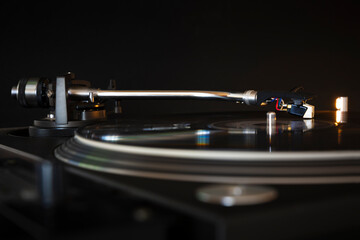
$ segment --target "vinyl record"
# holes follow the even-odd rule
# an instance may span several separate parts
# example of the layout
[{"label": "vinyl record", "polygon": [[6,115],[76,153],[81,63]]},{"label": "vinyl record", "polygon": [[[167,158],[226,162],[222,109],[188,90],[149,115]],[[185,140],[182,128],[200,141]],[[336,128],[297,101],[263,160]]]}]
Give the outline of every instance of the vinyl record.
[{"label": "vinyl record", "polygon": [[138,118],[125,118],[93,124],[79,129],[74,138],[58,148],[55,153],[60,160],[81,167],[99,171],[137,176],[178,180],[215,182],[278,183],[284,184],[295,183],[327,183],[360,181],[360,168],[359,164],[360,156],[360,129],[357,125],[350,122],[340,123],[336,121],[334,112],[321,114],[315,119],[303,119],[280,114],[277,121],[270,126],[266,119],[266,112],[254,113],[220,114],[175,116],[148,119]]}]

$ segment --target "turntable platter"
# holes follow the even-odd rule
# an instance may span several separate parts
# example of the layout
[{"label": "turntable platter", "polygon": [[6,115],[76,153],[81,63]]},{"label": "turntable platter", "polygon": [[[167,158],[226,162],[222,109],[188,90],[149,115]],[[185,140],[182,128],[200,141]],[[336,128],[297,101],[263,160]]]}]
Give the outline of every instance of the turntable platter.
[{"label": "turntable platter", "polygon": [[217,182],[290,183],[319,183],[359,181],[360,168],[357,163],[360,158],[360,135],[357,127],[353,124],[339,125],[327,117],[314,120],[305,120],[297,118],[282,118],[272,126],[273,132],[269,135],[266,120],[259,117],[262,113],[217,115],[203,117],[195,116],[139,120],[129,119],[120,119],[89,125],[77,131],[76,136],[60,147],[55,152],[56,156],[61,160],[77,166],[100,171],[137,176],[182,180]]}]

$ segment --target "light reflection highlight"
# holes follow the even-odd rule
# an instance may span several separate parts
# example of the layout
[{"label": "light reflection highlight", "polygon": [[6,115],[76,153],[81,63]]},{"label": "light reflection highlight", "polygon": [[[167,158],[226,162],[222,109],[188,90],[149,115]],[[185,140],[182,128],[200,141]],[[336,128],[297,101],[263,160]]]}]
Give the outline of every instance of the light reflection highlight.
[{"label": "light reflection highlight", "polygon": [[115,142],[119,141],[123,139],[123,137],[119,135],[103,135],[105,136],[101,136],[101,140],[103,141],[110,142]]},{"label": "light reflection highlight", "polygon": [[347,112],[342,112],[344,111],[337,110],[336,113],[336,125],[338,125],[340,123],[346,123],[347,121]]},{"label": "light reflection highlight", "polygon": [[210,142],[210,131],[208,130],[198,130],[196,131],[197,139],[196,145],[199,146],[208,146]]}]

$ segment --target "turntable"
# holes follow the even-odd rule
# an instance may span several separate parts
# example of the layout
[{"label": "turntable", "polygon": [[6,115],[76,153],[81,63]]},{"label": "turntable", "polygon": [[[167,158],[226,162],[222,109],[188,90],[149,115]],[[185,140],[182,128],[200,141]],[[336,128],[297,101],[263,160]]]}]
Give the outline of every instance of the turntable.
[{"label": "turntable", "polygon": [[[68,73],[52,82],[45,78],[22,79],[10,92],[23,107],[45,107],[50,111],[44,119],[36,120],[32,126],[1,130],[1,214],[16,224],[26,235],[36,239],[94,239],[143,238],[149,236],[154,239],[289,239],[348,238],[358,236],[358,226],[360,191],[359,187],[360,177],[360,114],[348,111],[347,98],[338,98],[337,111],[315,111],[315,107],[309,104],[314,94],[304,93],[299,87],[288,92],[250,90],[241,92],[191,91],[134,91],[116,90],[115,82],[111,81],[107,90],[91,88],[89,82],[76,80],[74,74]],[[120,104],[122,99],[189,99],[226,101],[258,106],[258,111],[249,111],[193,114],[130,115],[122,112]],[[274,106],[274,111],[264,111],[264,105]]]}]

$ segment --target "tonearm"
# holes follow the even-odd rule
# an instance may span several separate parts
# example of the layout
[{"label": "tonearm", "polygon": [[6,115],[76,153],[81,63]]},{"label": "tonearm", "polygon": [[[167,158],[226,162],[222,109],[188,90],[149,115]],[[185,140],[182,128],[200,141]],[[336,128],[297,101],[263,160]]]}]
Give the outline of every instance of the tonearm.
[{"label": "tonearm", "polygon": [[108,89],[104,90],[101,89],[91,88],[89,81],[77,80],[72,72],[62,76],[58,76],[54,82],[46,78],[33,78],[21,79],[16,86],[11,89],[12,96],[16,98],[21,105],[25,107],[34,107],[49,108],[49,113],[45,121],[34,122],[41,127],[49,128],[53,127],[57,128],[76,127],[83,121],[90,121],[96,119],[102,119],[106,118],[106,112],[104,103],[108,100],[113,100],[115,103],[114,112],[117,113],[121,112],[119,101],[127,99],[180,99],[215,100],[231,101],[248,105],[265,105],[275,101],[277,111],[286,111],[291,114],[306,118],[314,118],[314,106],[310,105],[306,103],[312,96],[296,91],[285,92],[277,91],[261,91],[249,90],[242,92],[204,91],[180,90],[116,90],[116,82],[111,80]]}]

